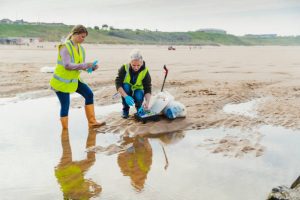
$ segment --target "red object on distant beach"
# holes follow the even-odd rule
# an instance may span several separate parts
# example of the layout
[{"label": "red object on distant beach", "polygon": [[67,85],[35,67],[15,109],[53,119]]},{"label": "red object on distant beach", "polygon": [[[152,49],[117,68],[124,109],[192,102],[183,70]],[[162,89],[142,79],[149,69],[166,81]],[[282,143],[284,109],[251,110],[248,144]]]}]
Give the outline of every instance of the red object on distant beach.
[{"label": "red object on distant beach", "polygon": [[176,50],[173,46],[169,46],[168,49],[169,50]]}]

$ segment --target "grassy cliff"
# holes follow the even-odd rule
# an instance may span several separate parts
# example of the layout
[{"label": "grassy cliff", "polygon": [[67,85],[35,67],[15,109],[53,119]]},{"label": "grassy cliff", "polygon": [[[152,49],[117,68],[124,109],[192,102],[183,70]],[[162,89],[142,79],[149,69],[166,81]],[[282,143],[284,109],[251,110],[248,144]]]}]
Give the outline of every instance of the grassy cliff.
[{"label": "grassy cliff", "polygon": [[[248,37],[244,36],[240,37],[232,35],[200,32],[159,32],[139,30],[122,29],[104,30],[96,30],[88,27],[89,35],[86,42],[93,43],[120,44],[160,44],[193,45],[300,45],[300,36],[294,37],[276,37],[272,38]],[[58,24],[50,25],[52,24],[0,24],[0,38],[11,37],[39,37],[46,41],[60,41],[61,38],[66,36],[73,26]]]}]

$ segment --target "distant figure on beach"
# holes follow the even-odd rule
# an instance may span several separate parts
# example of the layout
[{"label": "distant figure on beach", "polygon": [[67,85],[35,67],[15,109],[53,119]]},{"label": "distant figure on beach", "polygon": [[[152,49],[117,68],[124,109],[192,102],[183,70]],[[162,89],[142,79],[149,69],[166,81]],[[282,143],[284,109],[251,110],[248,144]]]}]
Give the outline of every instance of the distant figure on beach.
[{"label": "distant figure on beach", "polygon": [[50,83],[51,86],[54,90],[60,102],[61,106],[60,114],[62,127],[64,129],[68,129],[68,115],[70,103],[70,93],[77,92],[85,98],[85,109],[86,115],[88,122],[89,128],[98,127],[105,124],[105,122],[98,122],[95,117],[93,93],[89,86],[82,81],[80,77],[81,70],[86,70],[90,68],[94,71],[94,70],[98,69],[98,65],[93,66],[93,63],[85,63],[85,56],[86,54],[84,49],[81,45],[88,34],[87,30],[84,26],[80,25],[76,25],[72,30],[66,40],[65,43],[58,46],[58,54],[56,66],[53,77],[51,78]]},{"label": "distant figure on beach", "polygon": [[118,74],[115,80],[115,85],[117,90],[122,97],[122,102],[123,106],[122,117],[126,119],[129,117],[129,111],[130,107],[135,105],[137,112],[141,107],[146,110],[149,109],[149,104],[151,96],[151,88],[152,90],[151,82],[151,78],[148,67],[147,68],[145,62],[140,51],[136,49],[133,49],[130,55],[130,62],[121,66],[118,72]]}]

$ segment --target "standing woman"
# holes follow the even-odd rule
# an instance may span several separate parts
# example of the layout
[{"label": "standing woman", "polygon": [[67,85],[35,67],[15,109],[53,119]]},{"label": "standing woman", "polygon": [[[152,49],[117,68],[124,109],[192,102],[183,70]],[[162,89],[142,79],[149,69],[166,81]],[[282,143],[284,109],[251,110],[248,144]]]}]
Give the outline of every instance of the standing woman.
[{"label": "standing woman", "polygon": [[85,109],[86,115],[88,122],[90,128],[102,126],[106,122],[97,122],[95,117],[94,106],[93,93],[89,86],[81,80],[80,75],[81,70],[86,70],[89,68],[93,67],[93,70],[97,69],[99,65],[93,66],[93,63],[85,63],[85,51],[81,44],[88,35],[88,31],[84,26],[80,25],[76,25],[72,30],[69,35],[65,43],[58,46],[58,55],[56,67],[54,74],[50,81],[50,85],[55,92],[60,102],[61,106],[60,114],[62,127],[64,129],[68,129],[68,115],[70,103],[70,93],[77,92],[85,98]]}]

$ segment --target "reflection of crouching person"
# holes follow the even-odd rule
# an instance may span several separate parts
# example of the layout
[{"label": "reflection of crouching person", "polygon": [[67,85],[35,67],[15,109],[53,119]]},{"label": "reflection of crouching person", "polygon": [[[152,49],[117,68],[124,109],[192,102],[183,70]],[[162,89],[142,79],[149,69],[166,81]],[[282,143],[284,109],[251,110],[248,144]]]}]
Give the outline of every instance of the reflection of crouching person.
[{"label": "reflection of crouching person", "polygon": [[[116,90],[121,94],[122,98],[123,109],[122,116],[124,118],[128,118],[129,114],[129,107],[135,105],[137,111],[142,105],[144,109],[148,109],[151,95],[151,77],[141,54],[140,51],[136,49],[131,52],[130,57],[130,63],[122,65],[118,72],[118,75],[115,80]],[[143,101],[145,96],[145,102]]]}]

